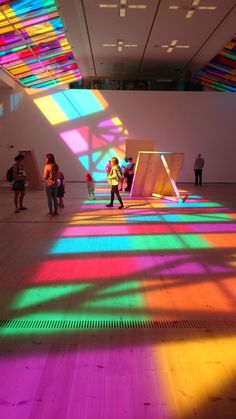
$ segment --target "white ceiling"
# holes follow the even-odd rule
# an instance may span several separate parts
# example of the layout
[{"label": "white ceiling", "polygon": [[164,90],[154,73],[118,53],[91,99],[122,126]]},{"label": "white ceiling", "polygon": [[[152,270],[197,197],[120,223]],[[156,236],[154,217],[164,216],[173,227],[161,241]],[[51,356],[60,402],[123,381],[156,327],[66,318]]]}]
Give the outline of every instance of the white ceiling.
[{"label": "white ceiling", "polygon": [[[196,8],[191,18],[187,19],[186,14],[195,0],[126,0],[126,16],[120,17],[120,5],[124,0],[58,0],[61,16],[68,31],[68,37],[84,78],[143,78],[168,79],[183,78],[186,71],[190,70],[193,75],[210,61],[225,44],[231,40],[236,31],[236,1],[230,0],[200,0],[198,6],[216,6],[216,10],[204,10]],[[123,52],[118,52],[117,47],[104,47],[103,44],[117,44],[118,40],[123,41],[123,44],[137,45],[137,47],[123,47]],[[178,41],[171,53],[167,53],[167,48],[162,48],[161,45],[170,45],[173,40]],[[133,9],[128,7],[132,5],[146,5],[146,9]],[[113,8],[99,8],[100,3],[118,6]],[[169,8],[172,4],[180,7],[175,10]],[[189,48],[177,48],[185,45]]]}]

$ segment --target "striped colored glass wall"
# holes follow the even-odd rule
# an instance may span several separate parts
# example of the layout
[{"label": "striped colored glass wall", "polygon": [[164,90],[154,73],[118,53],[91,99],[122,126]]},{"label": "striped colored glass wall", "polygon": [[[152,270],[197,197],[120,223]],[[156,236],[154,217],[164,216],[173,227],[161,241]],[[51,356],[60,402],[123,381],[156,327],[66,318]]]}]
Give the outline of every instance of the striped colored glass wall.
[{"label": "striped colored glass wall", "polygon": [[43,88],[71,82],[81,79],[80,72],[65,34],[65,29],[61,20],[55,0],[8,0],[10,1],[0,0],[0,65],[25,87]]},{"label": "striped colored glass wall", "polygon": [[225,46],[223,50],[218,53],[198,74],[196,78],[202,82],[202,84],[212,88],[216,90],[223,91],[236,92],[236,34],[235,37]]}]

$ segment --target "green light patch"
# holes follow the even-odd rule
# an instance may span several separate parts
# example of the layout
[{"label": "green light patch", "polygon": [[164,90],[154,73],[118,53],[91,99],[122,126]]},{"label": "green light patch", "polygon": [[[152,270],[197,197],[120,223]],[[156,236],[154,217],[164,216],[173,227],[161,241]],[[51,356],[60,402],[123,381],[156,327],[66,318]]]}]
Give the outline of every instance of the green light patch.
[{"label": "green light patch", "polygon": [[16,296],[11,305],[11,309],[15,310],[18,309],[22,309],[53,301],[84,290],[89,287],[87,283],[79,283],[81,284],[65,285],[58,285],[43,287],[39,287],[27,289],[21,292]]}]

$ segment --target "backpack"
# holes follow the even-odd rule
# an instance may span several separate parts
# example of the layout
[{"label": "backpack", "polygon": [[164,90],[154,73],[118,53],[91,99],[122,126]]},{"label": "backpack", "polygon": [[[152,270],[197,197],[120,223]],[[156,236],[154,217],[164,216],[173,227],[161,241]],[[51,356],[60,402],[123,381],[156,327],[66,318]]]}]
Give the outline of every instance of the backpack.
[{"label": "backpack", "polygon": [[8,182],[12,182],[13,180],[13,167],[11,167],[7,170],[6,177],[6,178]]}]

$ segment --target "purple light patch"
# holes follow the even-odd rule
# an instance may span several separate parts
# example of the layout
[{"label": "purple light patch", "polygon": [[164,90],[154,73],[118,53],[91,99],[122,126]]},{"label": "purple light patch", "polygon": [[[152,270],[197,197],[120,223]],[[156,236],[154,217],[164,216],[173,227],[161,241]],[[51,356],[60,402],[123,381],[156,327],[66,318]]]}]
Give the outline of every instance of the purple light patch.
[{"label": "purple light patch", "polygon": [[189,225],[191,228],[192,232],[201,233],[221,233],[232,232],[236,232],[236,223],[210,223],[212,224],[206,223],[208,224],[202,223],[204,224],[193,224]]}]

